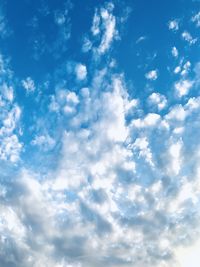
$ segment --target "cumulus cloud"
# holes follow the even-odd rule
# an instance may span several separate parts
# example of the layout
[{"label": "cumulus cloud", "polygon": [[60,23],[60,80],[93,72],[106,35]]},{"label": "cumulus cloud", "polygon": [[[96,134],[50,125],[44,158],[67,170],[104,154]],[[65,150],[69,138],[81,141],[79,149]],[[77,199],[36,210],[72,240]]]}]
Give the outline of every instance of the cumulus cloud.
[{"label": "cumulus cloud", "polygon": [[57,91],[56,97],[55,95],[51,96],[51,101],[49,105],[49,110],[55,112],[59,112],[63,113],[67,115],[74,114],[76,111],[77,106],[79,102],[79,99],[76,93],[72,91],[70,91],[66,89],[59,88]]},{"label": "cumulus cloud", "polygon": [[[173,106],[164,117],[155,113],[149,113],[139,118],[135,118],[127,124],[126,117],[129,107],[134,108],[138,105],[137,101],[129,98],[122,76],[111,74],[111,81],[106,80],[105,73],[98,71],[93,78],[93,85],[91,89],[83,88],[79,98],[72,92],[59,89],[54,97],[60,111],[66,104],[79,105],[76,115],[71,117],[68,122],[74,127],[63,131],[62,140],[62,150],[56,170],[47,174],[43,180],[38,174],[23,169],[18,178],[1,189],[1,208],[3,216],[0,226],[2,237],[1,242],[0,261],[6,266],[29,266],[82,266],[126,266],[134,264],[141,266],[159,266],[161,262],[167,266],[171,266],[175,255],[176,247],[186,239],[191,239],[198,222],[198,191],[195,185],[198,181],[198,175],[194,176],[192,182],[186,175],[195,162],[199,156],[197,152],[194,158],[188,162],[189,155],[184,152],[188,144],[191,131],[191,126],[198,113],[200,106],[198,98],[191,98],[185,105]],[[152,103],[163,109],[162,102],[166,101],[165,97],[157,93],[153,93],[149,98]],[[51,140],[51,136],[36,136],[32,143],[37,146],[43,146]],[[191,232],[190,230],[191,220],[187,215],[194,212]],[[190,186],[190,195],[186,190],[188,182]],[[102,89],[97,98],[98,87]],[[184,127],[184,132],[176,128]],[[194,153],[191,147],[189,154]],[[197,123],[193,128],[198,129]]]},{"label": "cumulus cloud", "polygon": [[176,31],[180,30],[179,29],[179,22],[176,18],[175,20],[172,20],[168,22],[168,26],[169,30]]},{"label": "cumulus cloud", "polygon": [[191,89],[193,85],[193,81],[187,80],[182,80],[176,83],[175,84],[175,89],[177,93],[178,96],[180,97],[184,96],[188,94],[190,89]]},{"label": "cumulus cloud", "polygon": [[154,105],[157,106],[158,110],[161,110],[165,108],[167,104],[167,100],[165,96],[161,94],[157,93],[153,92],[155,93],[153,93],[148,97],[148,101],[150,105]]},{"label": "cumulus cloud", "polygon": [[156,70],[153,70],[149,71],[149,72],[145,74],[146,79],[151,80],[157,80],[158,76],[158,71]]},{"label": "cumulus cloud", "polygon": [[76,76],[78,80],[84,80],[87,76],[87,69],[85,65],[81,64],[77,64],[75,68]]}]

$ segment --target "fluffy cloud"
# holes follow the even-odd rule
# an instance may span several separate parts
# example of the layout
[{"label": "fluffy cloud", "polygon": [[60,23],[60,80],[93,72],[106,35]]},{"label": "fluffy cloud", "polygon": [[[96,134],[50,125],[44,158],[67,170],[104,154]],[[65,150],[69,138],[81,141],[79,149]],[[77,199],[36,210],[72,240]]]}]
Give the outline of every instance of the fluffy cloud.
[{"label": "fluffy cloud", "polygon": [[11,76],[11,71],[3,55],[1,59],[2,70],[0,84],[0,107],[1,111],[0,120],[0,159],[4,161],[10,161],[14,163],[18,161],[20,157],[20,153],[22,149],[22,144],[19,140],[20,134],[20,125],[21,113],[22,113],[21,109],[14,99],[14,90],[12,84],[10,74]]},{"label": "fluffy cloud", "polygon": [[187,80],[182,80],[176,83],[175,84],[175,89],[179,97],[180,97],[184,96],[188,94],[190,89],[191,89],[193,85],[193,81]]},{"label": "fluffy cloud", "polygon": [[[1,240],[0,261],[6,266],[29,266],[83,266],[121,266],[133,264],[140,266],[171,266],[178,246],[187,238],[192,240],[194,231],[197,231],[198,214],[198,191],[196,186],[199,182],[197,171],[199,154],[196,150],[193,159],[188,162],[189,155],[194,153],[194,148],[190,148],[188,154],[184,152],[190,141],[191,128],[199,131],[198,125],[190,126],[197,118],[200,106],[198,98],[192,98],[184,105],[174,106],[164,117],[155,113],[149,113],[139,118],[135,118],[127,124],[126,115],[134,100],[130,99],[125,87],[123,79],[120,75],[111,75],[111,82],[105,82],[105,72],[98,71],[93,79],[93,88],[83,88],[78,100],[76,93],[63,90],[58,92],[55,98],[60,109],[69,102],[80,105],[75,116],[71,117],[69,122],[76,127],[64,131],[62,137],[62,149],[58,165],[55,171],[50,173],[43,179],[37,174],[24,170],[20,173],[18,178],[1,189],[1,208],[3,216],[0,224]],[[34,139],[34,145],[43,145],[49,139],[41,136]],[[151,100],[165,100],[164,96],[155,93],[151,95]],[[194,168],[195,175],[190,182],[189,169]],[[195,219],[192,223],[188,213]],[[180,131],[176,128],[184,127],[184,131]],[[102,90],[97,97],[98,87]],[[191,222],[193,226],[190,232]]]},{"label": "fluffy cloud", "polygon": [[179,21],[177,20],[172,20],[168,22],[168,26],[169,30],[175,31],[179,30]]},{"label": "fluffy cloud", "polygon": [[177,58],[178,56],[178,51],[176,47],[175,46],[173,47],[172,48],[171,52],[174,57]]},{"label": "fluffy cloud", "polygon": [[158,71],[156,70],[153,70],[149,71],[149,72],[145,74],[146,79],[151,80],[157,80],[158,76]]},{"label": "fluffy cloud", "polygon": [[156,92],[152,93],[148,98],[148,103],[151,105],[156,105],[159,111],[160,110],[161,110],[166,107],[167,103],[167,100],[165,96],[158,93],[154,93]]},{"label": "fluffy cloud", "polygon": [[78,80],[84,80],[87,76],[87,69],[85,65],[81,64],[77,64],[75,68],[76,76]]}]

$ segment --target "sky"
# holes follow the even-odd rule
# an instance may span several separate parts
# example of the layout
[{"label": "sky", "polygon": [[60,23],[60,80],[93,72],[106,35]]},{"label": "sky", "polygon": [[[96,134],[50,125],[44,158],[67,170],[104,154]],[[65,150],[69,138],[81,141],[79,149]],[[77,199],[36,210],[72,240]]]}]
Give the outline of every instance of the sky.
[{"label": "sky", "polygon": [[0,0],[0,266],[7,267],[198,267],[200,248],[200,79],[200,0],[113,0],[109,1],[79,0],[30,0],[12,1]]}]

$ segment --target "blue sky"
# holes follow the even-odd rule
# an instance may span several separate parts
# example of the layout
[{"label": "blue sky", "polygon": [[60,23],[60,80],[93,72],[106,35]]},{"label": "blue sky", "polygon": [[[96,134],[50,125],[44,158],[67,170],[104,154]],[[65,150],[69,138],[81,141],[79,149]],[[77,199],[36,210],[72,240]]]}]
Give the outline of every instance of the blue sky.
[{"label": "blue sky", "polygon": [[151,0],[119,1],[69,1],[37,0],[6,1],[2,0],[0,4],[0,221],[0,267],[101,267],[105,266],[168,267],[197,267],[200,250],[200,163],[200,98],[199,94],[200,78],[200,37],[200,0],[186,1],[182,0],[168,1]]}]

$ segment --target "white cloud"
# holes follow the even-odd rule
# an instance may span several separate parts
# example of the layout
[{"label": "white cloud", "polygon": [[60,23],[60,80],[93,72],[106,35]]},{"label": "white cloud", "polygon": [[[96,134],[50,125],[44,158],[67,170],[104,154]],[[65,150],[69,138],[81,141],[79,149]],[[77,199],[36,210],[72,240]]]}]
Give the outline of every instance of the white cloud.
[{"label": "white cloud", "polygon": [[174,143],[170,146],[169,151],[170,156],[169,157],[171,161],[170,166],[170,171],[169,169],[170,173],[172,171],[174,175],[177,175],[179,172],[181,168],[181,164],[182,160],[181,159],[181,154],[182,144],[180,141],[176,143]]},{"label": "white cloud", "polygon": [[187,80],[182,80],[180,81],[175,83],[175,89],[178,96],[180,97],[184,96],[188,94],[193,85],[193,81]]},{"label": "white cloud", "polygon": [[174,107],[173,107],[166,116],[166,119],[169,120],[184,121],[187,115],[187,114],[183,107],[181,106],[183,105],[178,105]]},{"label": "white cloud", "polygon": [[[185,150],[187,145],[187,137],[196,117],[191,117],[193,123],[187,124],[186,119],[199,110],[200,102],[197,98],[191,98],[185,106],[181,105],[175,106],[163,117],[155,113],[138,113],[133,111],[139,103],[134,99],[130,100],[121,75],[110,75],[110,82],[106,79],[105,72],[97,71],[93,79],[92,88],[83,88],[78,96],[74,92],[64,89],[58,89],[53,99],[57,104],[60,112],[65,105],[79,105],[76,115],[68,120],[67,124],[77,125],[68,130],[64,130],[61,138],[62,146],[58,160],[57,168],[44,176],[27,172],[20,173],[19,178],[9,184],[9,193],[0,190],[0,197],[4,196],[4,200],[0,206],[3,216],[3,226],[0,220],[0,233],[7,239],[6,243],[0,239],[1,248],[0,255],[0,260],[5,258],[8,266],[10,258],[14,267],[19,263],[19,259],[15,254],[20,253],[20,266],[25,267],[52,266],[116,266],[116,261],[119,266],[136,264],[140,266],[163,266],[171,266],[174,260],[173,253],[181,242],[179,237],[186,233],[189,237],[197,226],[190,231],[190,221],[185,214],[188,199],[197,199],[198,193],[194,186],[186,184],[191,180],[181,177],[185,169],[190,168]],[[164,96],[154,92],[150,98],[157,106],[165,100]],[[42,146],[48,139],[47,135],[37,135],[34,141],[34,145]],[[133,120],[127,124],[126,115],[132,109]],[[181,128],[184,124],[185,139],[181,139]],[[195,153],[191,158],[193,167],[197,157]],[[169,125],[168,130],[161,126],[164,121]],[[5,257],[13,251],[13,257]],[[88,125],[85,129],[81,124]],[[194,151],[190,151],[189,158]],[[141,119],[136,119],[139,114]],[[141,257],[137,257],[139,252]]]},{"label": "white cloud", "polygon": [[82,80],[86,79],[87,75],[87,69],[85,65],[78,63],[80,64],[77,64],[75,68],[76,76],[78,80]]},{"label": "white cloud", "polygon": [[5,58],[1,55],[1,70],[0,103],[1,110],[0,121],[0,160],[4,162],[10,162],[15,163],[20,160],[20,154],[22,150],[23,146],[19,139],[20,131],[21,109],[16,102],[14,98],[14,87],[11,79],[12,77],[12,73]]},{"label": "white cloud", "polygon": [[[116,38],[117,34],[116,25],[116,19],[114,15],[112,14],[114,7],[113,3],[109,3],[105,5],[107,6],[97,9],[96,8],[91,29],[93,36],[99,40],[99,45],[97,48],[93,47],[94,55],[97,53],[101,55],[108,51],[111,45],[112,41]],[[83,50],[85,51],[89,51],[92,45],[90,40],[86,39],[83,46]]]},{"label": "white cloud", "polygon": [[31,77],[27,77],[26,79],[22,80],[22,85],[27,92],[28,93],[33,92],[35,89],[35,84]]},{"label": "white cloud", "polygon": [[172,20],[168,22],[168,26],[169,30],[175,31],[179,30],[179,21],[177,20]]},{"label": "white cloud", "polygon": [[174,69],[174,73],[177,74],[181,71],[181,67],[179,66],[178,66]]},{"label": "white cloud", "polygon": [[191,65],[190,61],[187,61],[183,66],[181,73],[182,76],[184,76],[188,74],[190,70],[191,66]]},{"label": "white cloud", "polygon": [[55,18],[55,23],[58,25],[63,25],[66,21],[66,14],[61,12],[57,12],[56,11],[55,16],[54,20]]},{"label": "white cloud", "polygon": [[199,12],[191,18],[191,21],[195,23],[197,27],[200,27],[200,12]]},{"label": "white cloud", "polygon": [[179,54],[177,49],[174,45],[174,48],[173,46],[171,52],[174,57],[177,58]]},{"label": "white cloud", "polygon": [[22,144],[19,141],[18,137],[15,135],[12,135],[4,137],[2,143],[1,141],[0,152],[0,158],[3,160],[8,160],[12,162],[17,162],[19,160],[19,156],[22,148]]},{"label": "white cloud", "polygon": [[45,150],[48,150],[53,149],[54,145],[55,147],[55,140],[47,134],[45,135],[41,135],[35,136],[35,137],[31,142],[31,143],[33,146],[37,146]]},{"label": "white cloud", "polygon": [[87,52],[91,50],[92,48],[92,43],[86,36],[83,41],[82,51],[86,53]]},{"label": "white cloud", "polygon": [[51,101],[49,105],[49,110],[55,112],[62,112],[67,115],[70,115],[75,113],[76,112],[76,108],[79,102],[79,99],[76,93],[65,89],[58,89],[57,92],[56,96],[51,96]]},{"label": "white cloud", "polygon": [[146,40],[148,38],[145,36],[141,36],[136,40],[136,44],[138,44]]},{"label": "white cloud", "polygon": [[149,104],[156,105],[159,111],[160,110],[161,110],[165,108],[167,104],[167,100],[165,96],[161,94],[157,93],[156,94],[155,92],[151,94],[148,98],[148,100]]},{"label": "white cloud", "polygon": [[91,29],[92,33],[94,36],[99,34],[100,32],[100,19],[101,19],[99,15],[97,10],[96,9],[93,19],[92,27]]},{"label": "white cloud", "polygon": [[7,37],[10,33],[10,28],[9,30],[7,20],[6,18],[4,12],[5,14],[3,7],[2,9],[2,4],[0,7],[0,37],[3,38]]},{"label": "white cloud", "polygon": [[157,80],[158,76],[158,71],[156,70],[153,70],[149,71],[149,72],[145,74],[146,79],[151,80]]},{"label": "white cloud", "polygon": [[2,83],[4,84],[2,85],[0,90],[2,95],[3,95],[4,99],[10,102],[12,102],[14,99],[14,94],[12,86],[8,86],[6,83]]},{"label": "white cloud", "polygon": [[152,155],[151,151],[149,147],[149,143],[146,137],[141,137],[143,138],[137,138],[133,145],[133,149],[135,150],[139,149],[139,155],[140,157],[144,157],[147,162],[151,165],[153,166],[154,164],[152,160]]},{"label": "white cloud", "polygon": [[183,40],[187,41],[190,45],[192,45],[196,43],[198,39],[197,38],[193,38],[191,34],[187,31],[184,31],[182,34],[182,36]]},{"label": "white cloud", "polygon": [[200,251],[200,243],[198,239],[197,241],[193,241],[193,243],[191,246],[187,247],[183,247],[183,246],[177,249],[176,249],[175,253],[177,261],[180,265],[182,267],[188,267],[192,266],[194,267],[198,267],[198,259]]},{"label": "white cloud", "polygon": [[103,26],[105,31],[103,36],[99,47],[98,50],[100,53],[101,54],[105,53],[109,48],[112,41],[116,34],[115,25],[116,27],[116,20],[114,16],[108,11],[110,10],[105,9],[101,9],[101,17],[103,21]]}]

